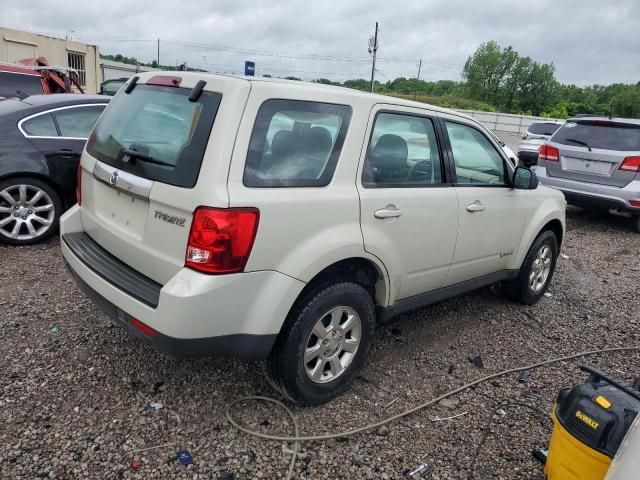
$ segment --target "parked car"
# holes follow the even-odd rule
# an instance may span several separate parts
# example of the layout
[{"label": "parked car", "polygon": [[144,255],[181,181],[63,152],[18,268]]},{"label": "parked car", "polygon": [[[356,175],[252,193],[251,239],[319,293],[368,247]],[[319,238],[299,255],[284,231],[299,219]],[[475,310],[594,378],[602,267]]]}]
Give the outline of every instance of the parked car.
[{"label": "parked car", "polygon": [[529,167],[536,164],[538,159],[538,148],[547,140],[562,126],[564,122],[556,121],[546,121],[542,122],[535,122],[530,125],[522,138],[522,141],[518,149],[518,157],[522,166]]},{"label": "parked car", "polygon": [[507,146],[505,142],[500,139],[492,130],[488,130],[494,139],[500,146],[507,156],[513,166],[518,166],[518,156]]},{"label": "parked car", "polygon": [[100,91],[99,93],[103,95],[114,96],[121,87],[129,78],[118,78],[116,79],[110,79],[105,81],[101,83],[100,87]]},{"label": "parked car", "polygon": [[80,157],[89,133],[110,99],[104,96],[72,95],[37,95],[22,99],[10,99],[0,102],[0,209],[0,242],[18,245],[34,243],[42,240],[54,233],[60,215],[75,202],[76,174]]},{"label": "parked car", "polygon": [[632,119],[597,117],[582,117],[569,120],[540,148],[538,165],[535,170],[543,184],[553,187],[562,191],[570,204],[592,209],[604,209],[612,213],[633,218],[636,230],[640,233],[640,120]]},{"label": "parked car", "polygon": [[30,95],[64,93],[74,93],[73,89],[80,93],[84,93],[82,88],[77,81],[78,76],[75,70],[63,67],[49,66],[47,60],[43,57],[23,59],[16,63],[0,63],[0,100],[6,98],[25,97]]},{"label": "parked car", "polygon": [[549,286],[564,232],[565,202],[560,192],[538,186],[536,176],[528,169],[513,167],[492,135],[476,121],[459,113],[419,103],[318,84],[184,72],[148,73],[135,76],[118,92],[92,132],[81,160],[78,202],[61,219],[61,250],[78,283],[114,321],[161,351],[178,356],[220,354],[265,361],[267,375],[277,389],[294,402],[309,405],[327,401],[347,389],[366,361],[377,323],[397,314],[502,280],[509,295],[526,304],[534,304]]}]

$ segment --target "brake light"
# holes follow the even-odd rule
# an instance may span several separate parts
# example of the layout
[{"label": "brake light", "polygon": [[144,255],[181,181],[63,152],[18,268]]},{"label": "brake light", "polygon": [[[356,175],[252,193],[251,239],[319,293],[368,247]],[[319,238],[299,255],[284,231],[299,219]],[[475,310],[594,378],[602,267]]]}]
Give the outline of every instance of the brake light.
[{"label": "brake light", "polygon": [[214,274],[236,273],[244,270],[254,242],[259,221],[259,211],[254,208],[240,208],[222,209],[206,207],[198,207],[195,211],[189,237],[185,263],[186,266],[205,273]]},{"label": "brake light", "polygon": [[631,206],[636,207],[640,207],[640,200],[630,200],[629,202]]},{"label": "brake light", "polygon": [[158,76],[154,76],[147,80],[146,84],[149,85],[165,86],[174,87],[178,87],[182,81],[182,77],[174,76],[160,75]]},{"label": "brake light", "polygon": [[82,167],[80,163],[78,166],[76,177],[76,196],[78,205],[81,205],[82,195],[81,187],[82,175]]},{"label": "brake light", "polygon": [[538,149],[539,153],[539,160],[551,161],[555,161],[555,162],[559,161],[559,151],[557,148],[547,145],[542,144]]},{"label": "brake light", "polygon": [[640,172],[640,156],[634,156],[630,157],[626,157],[623,162],[619,168],[619,170],[633,172]]}]

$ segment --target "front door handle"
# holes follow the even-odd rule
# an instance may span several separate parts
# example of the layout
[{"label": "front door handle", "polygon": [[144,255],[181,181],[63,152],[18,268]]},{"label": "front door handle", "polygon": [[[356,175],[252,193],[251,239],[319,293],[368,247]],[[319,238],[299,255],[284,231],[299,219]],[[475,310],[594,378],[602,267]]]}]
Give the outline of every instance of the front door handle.
[{"label": "front door handle", "polygon": [[470,212],[475,212],[482,211],[486,208],[485,207],[480,201],[477,200],[467,205],[466,210]]},{"label": "front door handle", "polygon": [[391,218],[395,217],[399,217],[403,214],[402,210],[398,209],[393,205],[389,204],[385,208],[374,211],[374,216],[379,219]]}]

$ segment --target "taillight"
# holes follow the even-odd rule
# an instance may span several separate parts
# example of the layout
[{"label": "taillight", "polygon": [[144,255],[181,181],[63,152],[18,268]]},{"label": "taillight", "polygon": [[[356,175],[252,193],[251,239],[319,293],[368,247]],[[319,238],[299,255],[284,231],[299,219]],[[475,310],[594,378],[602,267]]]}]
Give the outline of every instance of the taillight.
[{"label": "taillight", "polygon": [[633,172],[640,172],[640,156],[634,156],[630,157],[626,157],[623,162],[619,168],[619,170]]},{"label": "taillight", "polygon": [[255,238],[259,221],[259,211],[254,208],[240,208],[222,209],[206,207],[200,207],[195,210],[188,242],[185,265],[201,272],[212,274],[219,274],[234,273],[243,271],[251,251]]},{"label": "taillight", "polygon": [[78,166],[76,178],[76,196],[78,205],[81,205],[82,195],[81,187],[82,173],[82,167],[80,163]]},{"label": "taillight", "polygon": [[555,161],[555,162],[559,161],[559,151],[557,148],[547,145],[542,144],[538,149],[539,153],[539,160],[551,161]]},{"label": "taillight", "polygon": [[630,200],[629,202],[631,206],[636,207],[640,207],[640,200]]}]

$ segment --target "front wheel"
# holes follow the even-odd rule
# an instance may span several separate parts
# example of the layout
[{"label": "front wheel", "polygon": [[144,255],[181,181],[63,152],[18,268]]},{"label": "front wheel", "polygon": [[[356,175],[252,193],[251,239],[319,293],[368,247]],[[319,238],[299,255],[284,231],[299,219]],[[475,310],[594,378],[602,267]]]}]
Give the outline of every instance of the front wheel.
[{"label": "front wheel", "polygon": [[309,291],[294,307],[283,326],[272,352],[266,362],[266,371],[273,386],[291,401],[300,405],[316,405],[329,401],[348,389],[366,361],[375,331],[375,308],[370,294],[361,285],[346,281],[321,284]]},{"label": "front wheel", "polygon": [[559,249],[557,239],[555,235],[552,231],[547,230],[541,233],[533,243],[523,263],[518,276],[513,280],[505,283],[505,287],[506,293],[514,300],[527,305],[531,305],[537,302],[543,295],[546,291],[552,279],[556,264]]},{"label": "front wheel", "polygon": [[61,202],[55,190],[44,182],[34,178],[22,177],[17,177],[0,181],[0,241],[15,245],[21,245],[32,244],[44,240],[53,234],[57,225],[59,217],[62,212]]}]

